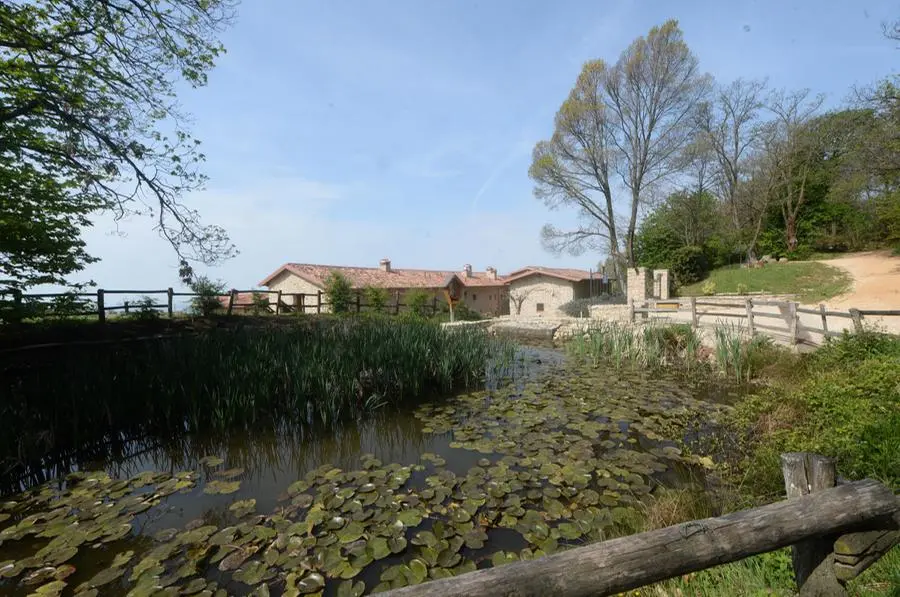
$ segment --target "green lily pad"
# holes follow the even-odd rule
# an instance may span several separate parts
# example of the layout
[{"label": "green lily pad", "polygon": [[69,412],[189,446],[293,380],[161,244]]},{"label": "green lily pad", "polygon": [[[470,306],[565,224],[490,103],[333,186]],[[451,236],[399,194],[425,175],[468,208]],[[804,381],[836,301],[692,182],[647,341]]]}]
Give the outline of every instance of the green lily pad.
[{"label": "green lily pad", "polygon": [[256,507],[256,499],[250,498],[251,499],[239,500],[233,503],[229,507],[229,509],[236,517],[241,518],[253,512]]},{"label": "green lily pad", "polygon": [[356,581],[346,580],[338,585],[336,593],[337,597],[360,597],[365,591],[365,584],[361,581]]},{"label": "green lily pad", "polygon": [[397,554],[401,553],[406,549],[407,545],[407,541],[404,537],[400,536],[401,537],[392,537],[388,539],[388,545],[392,554]]},{"label": "green lily pad", "polygon": [[240,486],[240,481],[224,481],[215,480],[208,482],[204,488],[204,493],[209,494],[230,494],[239,490]]},{"label": "green lily pad", "polygon": [[361,538],[365,532],[365,529],[362,524],[356,521],[352,521],[345,527],[337,531],[336,534],[341,543],[350,543]]}]

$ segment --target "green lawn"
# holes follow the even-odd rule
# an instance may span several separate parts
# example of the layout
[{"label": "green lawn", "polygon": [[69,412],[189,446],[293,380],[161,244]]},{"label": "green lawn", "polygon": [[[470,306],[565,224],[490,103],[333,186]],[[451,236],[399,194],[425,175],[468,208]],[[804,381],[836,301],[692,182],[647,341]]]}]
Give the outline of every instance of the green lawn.
[{"label": "green lawn", "polygon": [[737,266],[730,266],[713,270],[706,280],[680,288],[679,294],[683,296],[699,296],[704,294],[702,287],[708,280],[715,283],[715,293],[764,292],[780,294],[797,294],[799,302],[816,303],[841,294],[849,288],[852,281],[850,275],[840,269],[817,262],[789,262],[787,263],[770,263],[760,268],[750,269]]}]

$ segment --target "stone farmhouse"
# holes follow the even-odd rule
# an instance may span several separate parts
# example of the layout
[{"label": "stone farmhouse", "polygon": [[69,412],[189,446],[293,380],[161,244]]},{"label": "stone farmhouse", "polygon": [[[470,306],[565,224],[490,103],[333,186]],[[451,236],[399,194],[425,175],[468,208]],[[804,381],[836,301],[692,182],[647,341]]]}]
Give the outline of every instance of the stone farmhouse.
[{"label": "stone farmhouse", "polygon": [[413,290],[426,292],[445,305],[448,294],[455,303],[460,302],[473,311],[486,315],[501,315],[509,313],[508,291],[504,278],[498,275],[495,268],[489,267],[483,272],[473,271],[472,266],[467,264],[459,271],[448,271],[400,268],[393,268],[390,259],[382,259],[377,267],[356,267],[293,263],[284,264],[258,284],[273,292],[282,291],[284,303],[296,306],[294,294],[300,293],[313,295],[324,291],[326,280],[332,271],[339,272],[347,278],[355,290],[369,287],[384,288],[389,292],[391,304],[399,297],[401,305],[405,303],[404,297]]},{"label": "stone farmhouse", "polygon": [[[356,267],[293,263],[285,263],[258,284],[272,292],[281,292],[283,303],[299,308],[297,295],[316,295],[325,290],[326,280],[332,271],[339,272],[349,280],[353,288],[359,290],[369,287],[383,288],[388,291],[390,305],[399,300],[404,305],[406,295],[412,291],[423,291],[445,305],[447,298],[483,315],[553,316],[562,304],[574,299],[585,298],[600,292],[602,279],[599,274],[585,270],[528,266],[501,277],[493,266],[476,272],[468,264],[458,271],[395,268],[389,259],[382,259],[377,267]],[[307,298],[303,304],[305,312],[314,311],[316,300]]]}]

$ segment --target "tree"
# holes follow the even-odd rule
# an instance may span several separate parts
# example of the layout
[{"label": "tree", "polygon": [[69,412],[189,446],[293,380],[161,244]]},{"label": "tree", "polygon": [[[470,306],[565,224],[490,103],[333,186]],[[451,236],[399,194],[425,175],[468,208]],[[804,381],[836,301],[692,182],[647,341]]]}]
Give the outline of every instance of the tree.
[{"label": "tree", "polygon": [[825,99],[821,95],[811,97],[808,89],[794,92],[781,91],[773,93],[767,107],[775,117],[769,128],[770,150],[775,153],[775,177],[778,184],[778,200],[785,227],[786,244],[789,251],[794,251],[798,244],[797,227],[800,211],[808,198],[807,190],[814,161],[821,148],[820,139],[821,129],[813,125],[812,120]]},{"label": "tree", "polygon": [[[557,114],[552,139],[536,144],[529,173],[535,184],[535,195],[552,209],[574,208],[579,216],[579,226],[573,231],[563,231],[549,225],[542,230],[544,245],[554,251],[567,250],[576,254],[588,249],[605,249],[611,256],[621,256],[628,265],[636,265],[634,242],[639,210],[649,190],[683,166],[680,153],[691,139],[695,122],[693,110],[709,89],[709,78],[699,72],[698,61],[686,44],[676,21],[670,20],[634,41],[611,67],[599,59],[586,63],[571,93]],[[630,202],[623,248],[617,226],[613,191],[617,183],[627,189]]]},{"label": "tree", "polygon": [[197,295],[191,301],[191,306],[194,314],[206,317],[215,314],[223,308],[220,298],[225,292],[225,283],[220,280],[213,280],[206,276],[201,275],[193,277],[189,285],[191,292]]},{"label": "tree", "polygon": [[351,282],[340,272],[336,270],[330,272],[325,281],[325,294],[332,313],[346,313],[350,311],[350,307],[354,299]]},{"label": "tree", "polygon": [[389,297],[388,292],[385,288],[369,286],[366,286],[363,290],[363,292],[367,306],[373,311],[377,313],[381,313],[385,310]]},{"label": "tree", "polygon": [[745,177],[745,163],[758,140],[759,132],[759,113],[763,106],[762,95],[767,84],[763,81],[749,81],[738,79],[730,84],[717,88],[711,101],[701,105],[698,116],[699,135],[714,154],[717,166],[716,179],[720,197],[728,206],[733,225],[736,230],[745,230],[747,222],[741,220],[738,204],[738,186]]},{"label": "tree", "polygon": [[[201,225],[197,213],[180,202],[182,194],[200,188],[205,180],[197,167],[204,158],[186,127],[187,115],[180,111],[175,98],[176,85],[182,80],[195,87],[203,85],[216,57],[224,50],[215,38],[233,16],[232,0],[13,0],[0,4],[0,191],[7,197],[0,213],[0,237],[16,240],[18,231],[30,230],[21,243],[14,240],[3,243],[3,274],[7,284],[21,285],[59,281],[91,260],[80,239],[80,228],[90,224],[89,215],[103,209],[122,217],[129,214],[151,214],[161,235],[172,244],[180,260],[210,263],[234,253],[222,228]],[[17,210],[15,203],[20,194],[28,207]]]},{"label": "tree", "polygon": [[534,292],[535,288],[522,288],[524,289],[511,290],[509,293],[509,297],[515,308],[516,315],[520,315],[522,306],[529,296]]}]

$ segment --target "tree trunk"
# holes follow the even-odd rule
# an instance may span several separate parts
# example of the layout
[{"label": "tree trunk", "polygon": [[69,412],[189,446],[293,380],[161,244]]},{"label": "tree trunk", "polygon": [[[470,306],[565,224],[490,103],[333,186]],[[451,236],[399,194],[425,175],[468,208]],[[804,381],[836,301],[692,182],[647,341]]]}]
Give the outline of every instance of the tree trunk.
[{"label": "tree trunk", "polygon": [[797,231],[797,220],[796,215],[790,214],[786,216],[786,231],[787,247],[790,252],[796,250],[798,244]]}]

